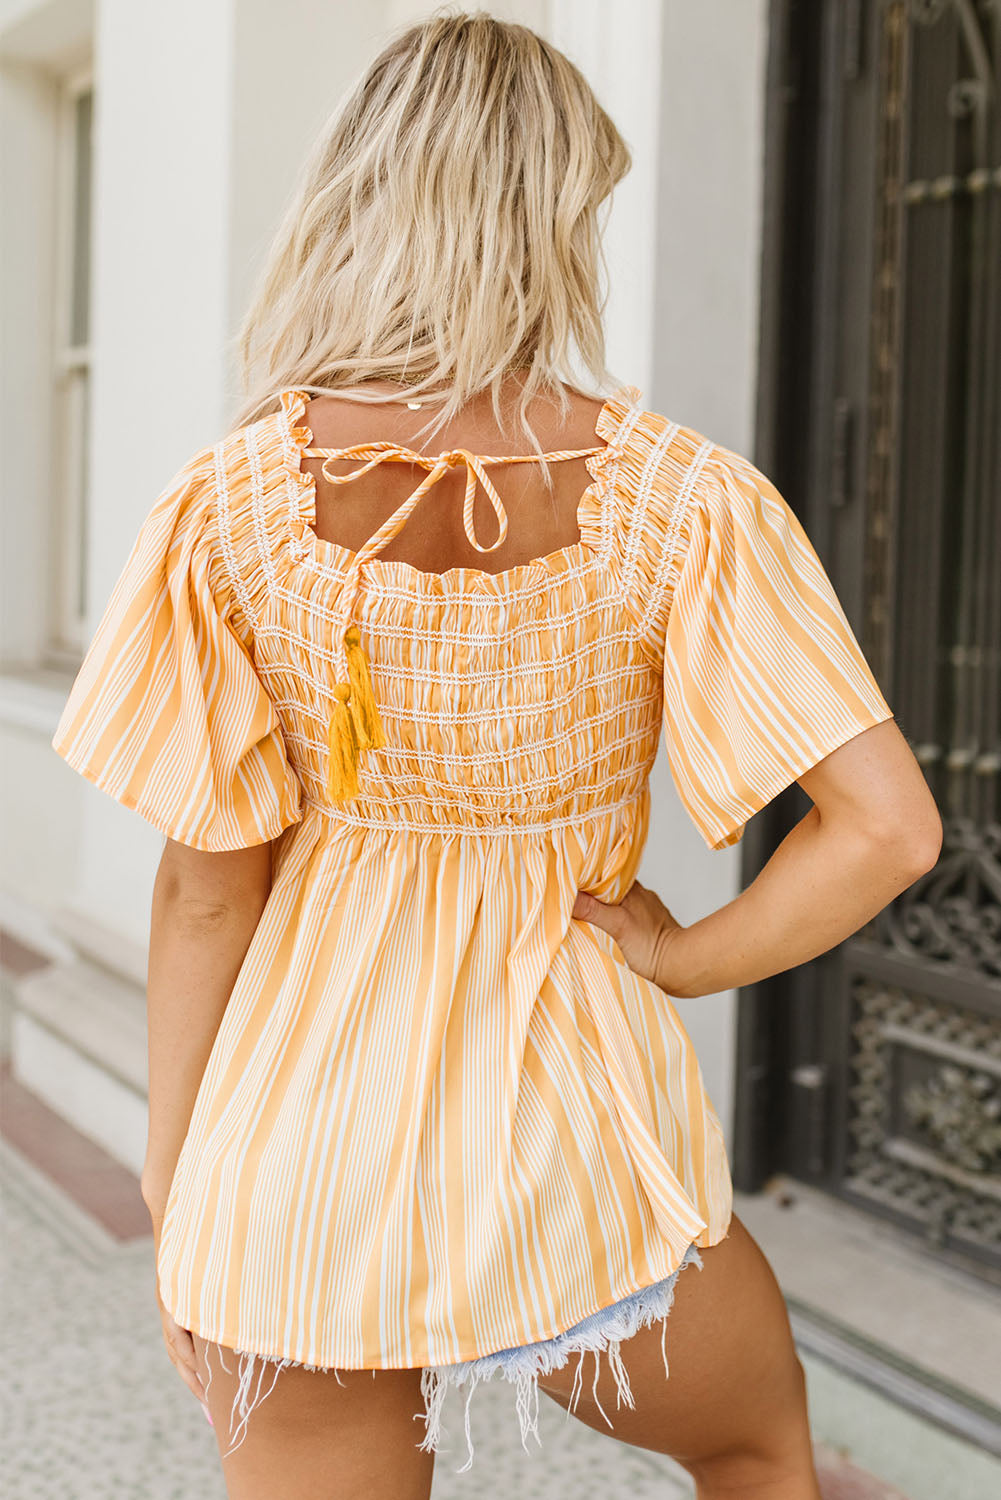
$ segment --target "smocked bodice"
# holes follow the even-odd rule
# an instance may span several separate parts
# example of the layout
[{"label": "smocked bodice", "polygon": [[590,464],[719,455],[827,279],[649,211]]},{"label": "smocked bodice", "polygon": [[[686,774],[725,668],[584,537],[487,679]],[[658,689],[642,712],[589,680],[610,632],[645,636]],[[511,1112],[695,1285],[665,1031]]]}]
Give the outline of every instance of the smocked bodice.
[{"label": "smocked bodice", "polygon": [[[493,574],[463,567],[438,575],[378,558],[375,547],[354,552],[315,535],[315,484],[299,463],[312,438],[302,421],[304,396],[285,392],[272,446],[245,487],[250,523],[230,511],[223,518],[227,550],[253,620],[255,661],[280,717],[282,731],[307,801],[320,812],[358,824],[389,824],[490,833],[550,828],[587,818],[612,817],[640,799],[656,751],[661,713],[658,678],[621,604],[622,575],[612,548],[611,493],[630,405],[613,399],[604,405],[595,429],[606,444],[586,451],[591,482],[578,504],[579,542],[540,559]],[[333,687],[344,671],[338,648],[347,621],[355,622],[366,649],[386,742],[359,759],[359,795],[335,807],[327,795]],[[382,543],[395,533],[413,506],[409,501],[377,534]],[[414,502],[447,463],[431,469]],[[365,458],[364,446],[336,453]],[[505,685],[499,712],[497,682]]]}]

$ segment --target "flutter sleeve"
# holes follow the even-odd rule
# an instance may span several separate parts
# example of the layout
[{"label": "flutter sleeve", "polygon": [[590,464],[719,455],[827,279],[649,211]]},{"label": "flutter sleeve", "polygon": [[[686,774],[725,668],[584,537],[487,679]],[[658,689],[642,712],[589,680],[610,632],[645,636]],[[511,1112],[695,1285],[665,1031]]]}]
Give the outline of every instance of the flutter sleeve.
[{"label": "flutter sleeve", "polygon": [[155,500],[116,583],[61,714],[51,746],[73,769],[174,840],[208,852],[230,851],[265,843],[302,817],[302,787],[288,759],[274,705],[254,666],[252,632],[231,586],[220,550],[215,509],[215,474],[212,449],[204,449],[185,464]]},{"label": "flutter sleeve", "polygon": [[749,460],[715,446],[690,494],[679,538],[683,541],[667,620],[663,672],[664,733],[673,779],[685,807],[709,848],[718,849],[738,843],[747,820],[808,769],[866,728],[893,717],[814,548],[799,521],[773,484]]}]

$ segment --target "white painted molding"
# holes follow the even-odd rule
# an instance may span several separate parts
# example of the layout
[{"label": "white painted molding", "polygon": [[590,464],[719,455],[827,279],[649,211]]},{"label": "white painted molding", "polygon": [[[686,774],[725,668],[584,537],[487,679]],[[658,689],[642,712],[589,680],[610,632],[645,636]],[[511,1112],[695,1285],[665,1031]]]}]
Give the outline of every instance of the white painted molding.
[{"label": "white painted molding", "polygon": [[54,911],[52,919],[57,934],[68,941],[74,956],[78,955],[145,992],[147,977],[148,950],[118,930],[97,920],[91,910],[65,904]]},{"label": "white painted molding", "polygon": [[27,947],[55,962],[72,962],[76,956],[76,948],[55,930],[49,915],[33,903],[25,902],[8,889],[0,891],[0,927]]},{"label": "white painted molding", "polygon": [[0,675],[0,726],[32,730],[46,736],[50,742],[54,734],[71,686],[71,678],[60,684],[39,681],[36,673],[17,674],[13,671]]}]

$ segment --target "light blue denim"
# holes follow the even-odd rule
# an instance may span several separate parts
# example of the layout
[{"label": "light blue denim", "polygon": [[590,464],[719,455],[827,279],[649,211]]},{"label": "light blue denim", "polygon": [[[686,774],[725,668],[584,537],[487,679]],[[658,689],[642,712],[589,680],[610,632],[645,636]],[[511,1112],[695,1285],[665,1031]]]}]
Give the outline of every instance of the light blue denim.
[{"label": "light blue denim", "polygon": [[[594,1400],[609,1426],[614,1426],[597,1399],[600,1353],[605,1352],[616,1383],[617,1409],[623,1402],[632,1409],[634,1403],[626,1369],[620,1355],[620,1343],[654,1322],[665,1319],[672,1306],[677,1277],[686,1265],[695,1264],[702,1270],[702,1259],[693,1241],[673,1274],[650,1286],[644,1287],[588,1316],[548,1340],[502,1350],[458,1364],[424,1367],[421,1385],[427,1413],[427,1433],[420,1448],[438,1451],[442,1405],[448,1386],[470,1385],[465,1405],[465,1433],[468,1450],[467,1462],[456,1472],[466,1472],[473,1462],[469,1414],[471,1395],[479,1381],[499,1375],[517,1385],[516,1406],[520,1422],[522,1445],[526,1450],[529,1431],[542,1446],[538,1431],[538,1377],[564,1367],[572,1354],[580,1354],[568,1415],[578,1402],[584,1354],[595,1353]],[[667,1377],[666,1320],[662,1329],[661,1348]]]}]

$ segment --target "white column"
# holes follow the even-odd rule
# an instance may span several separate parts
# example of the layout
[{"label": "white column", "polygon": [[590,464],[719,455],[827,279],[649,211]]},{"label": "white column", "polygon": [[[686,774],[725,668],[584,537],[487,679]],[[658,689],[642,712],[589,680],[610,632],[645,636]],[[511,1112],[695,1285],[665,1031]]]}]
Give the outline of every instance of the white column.
[{"label": "white column", "polygon": [[613,193],[604,236],[609,278],[609,300],[604,314],[609,368],[616,379],[641,386],[649,405],[656,337],[652,312],[656,282],[655,206],[659,150],[658,127],[662,10],[661,0],[617,0],[614,5],[598,0],[552,0],[549,37],[581,70],[630,148],[634,165]]},{"label": "white column", "polygon": [[[756,377],[757,304],[767,10],[765,0],[709,0],[697,5],[687,0],[552,0],[552,39],[580,66],[631,148],[634,168],[615,190],[605,240],[612,282],[605,324],[611,371],[641,387],[644,405],[702,431],[725,445],[750,453]],[[738,888],[739,851],[708,852],[679,802],[663,749],[652,774],[652,827],[640,879],[657,891],[679,920],[687,924],[733,898]],[[698,1053],[709,1093],[719,1113],[732,1151],[736,1003],[734,992],[676,1003]]]},{"label": "white column", "polygon": [[[93,306],[94,374],[91,440],[91,519],[87,561],[94,629],[139,527],[162,486],[193,452],[216,437],[223,420],[228,261],[233,19],[231,0],[176,0],[169,8],[147,0],[103,0],[97,12]],[[82,787],[79,879],[71,904],[77,914],[139,942],[145,940],[152,872],[163,844],[160,835],[88,784]]]},{"label": "white column", "polygon": [[756,385],[759,275],[764,141],[764,94],[768,21],[767,0],[712,0],[695,6],[686,0],[666,0],[662,48],[658,168],[654,379],[658,398],[674,417],[735,450],[751,453]]},{"label": "white column", "polygon": [[[314,0],[231,0],[234,16],[234,73],[230,123],[231,153],[227,229],[228,233],[227,290],[223,307],[228,329],[234,333],[246,311],[255,278],[292,192],[301,164],[328,117],[334,113],[382,47],[386,36],[386,0],[366,0],[366,4],[318,3]],[[235,409],[241,393],[234,359],[226,361],[227,412]]]},{"label": "white column", "polygon": [[[752,455],[756,379],[760,221],[763,169],[767,0],[714,0],[694,6],[685,0],[665,0],[662,45],[656,220],[656,287],[651,322],[656,331],[652,381],[653,406],[726,446]],[[655,887],[680,921],[688,924],[735,897],[739,889],[740,850],[708,851],[673,791],[666,755],[662,750],[652,780],[654,806],[648,856],[641,879]],[[736,1051],[736,994],[730,992],[676,1003],[698,1052],[709,1092],[723,1123],[732,1156]]]}]

